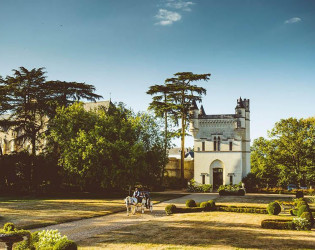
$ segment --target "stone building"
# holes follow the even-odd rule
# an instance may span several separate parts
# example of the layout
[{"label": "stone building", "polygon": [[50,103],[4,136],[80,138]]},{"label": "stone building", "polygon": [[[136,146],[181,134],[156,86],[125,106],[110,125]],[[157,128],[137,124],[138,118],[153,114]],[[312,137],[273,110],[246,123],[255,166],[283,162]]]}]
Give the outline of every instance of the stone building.
[{"label": "stone building", "polygon": [[194,101],[190,108],[190,114],[192,118],[190,121],[190,131],[194,138],[194,178],[198,183],[205,184],[212,184],[214,189],[218,188],[221,184],[238,184],[250,171],[250,110],[249,99],[242,100],[241,98],[237,100],[237,105],[235,109],[235,114],[206,115],[202,104],[200,110]]}]

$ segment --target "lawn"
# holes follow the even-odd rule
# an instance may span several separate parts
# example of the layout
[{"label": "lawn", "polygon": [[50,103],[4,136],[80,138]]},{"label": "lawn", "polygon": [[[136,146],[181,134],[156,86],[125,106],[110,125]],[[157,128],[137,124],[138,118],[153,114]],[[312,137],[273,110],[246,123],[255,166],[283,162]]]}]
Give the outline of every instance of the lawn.
[{"label": "lawn", "polygon": [[258,214],[246,214],[222,212],[202,212],[204,213],[182,214],[177,214],[160,218],[156,220],[141,223],[105,233],[83,241],[79,242],[79,249],[146,249],[150,248],[163,249],[197,249],[201,248],[214,249],[237,249],[241,248],[260,249],[314,249],[315,243],[315,233],[314,229],[310,232],[301,231],[275,230],[262,229],[259,224],[263,219],[274,218],[279,218],[279,216],[274,216]]},{"label": "lawn", "polygon": [[[29,229],[71,221],[105,215],[125,210],[123,199],[123,197],[119,198],[109,199],[38,199],[34,199],[4,198],[0,198],[0,228],[7,222],[11,222],[20,228]],[[183,195],[177,194],[152,193],[152,198],[155,203],[182,196]]]}]

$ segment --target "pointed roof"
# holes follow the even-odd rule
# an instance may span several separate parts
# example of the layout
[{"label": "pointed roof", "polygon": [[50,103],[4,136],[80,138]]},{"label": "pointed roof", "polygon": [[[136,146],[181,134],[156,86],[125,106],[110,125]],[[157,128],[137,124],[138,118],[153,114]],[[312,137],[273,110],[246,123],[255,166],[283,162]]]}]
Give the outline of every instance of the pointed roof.
[{"label": "pointed roof", "polygon": [[198,110],[198,107],[195,100],[193,100],[190,107],[190,110]]},{"label": "pointed roof", "polygon": [[237,104],[236,108],[245,108],[244,103],[241,97],[238,99],[237,100]]},{"label": "pointed roof", "polygon": [[199,113],[201,116],[205,116],[206,114],[204,110],[203,105],[201,105],[199,112]]}]

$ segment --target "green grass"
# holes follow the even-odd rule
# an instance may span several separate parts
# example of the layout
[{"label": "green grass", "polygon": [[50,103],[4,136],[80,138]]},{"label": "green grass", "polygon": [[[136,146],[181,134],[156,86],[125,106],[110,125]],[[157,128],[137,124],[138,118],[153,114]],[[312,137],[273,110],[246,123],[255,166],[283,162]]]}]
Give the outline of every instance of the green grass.
[{"label": "green grass", "polygon": [[[29,229],[66,222],[105,215],[125,210],[124,202],[123,200],[125,197],[110,199],[77,199],[73,198],[49,199],[39,199],[10,197],[8,198],[2,197],[0,200],[0,228],[7,222],[13,222],[18,228]],[[183,196],[178,194],[174,194],[152,193],[152,199],[155,203]]]}]

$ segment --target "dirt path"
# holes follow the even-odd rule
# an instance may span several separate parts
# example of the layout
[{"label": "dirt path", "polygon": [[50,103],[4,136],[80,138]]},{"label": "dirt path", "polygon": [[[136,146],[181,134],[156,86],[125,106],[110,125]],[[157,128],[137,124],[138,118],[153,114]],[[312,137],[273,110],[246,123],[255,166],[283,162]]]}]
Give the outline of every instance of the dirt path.
[{"label": "dirt path", "polygon": [[89,238],[107,231],[116,230],[123,227],[136,224],[144,221],[148,221],[156,219],[165,216],[165,206],[168,204],[174,204],[182,207],[187,199],[193,199],[197,202],[205,201],[219,197],[217,194],[190,194],[185,196],[178,198],[170,200],[154,205],[154,210],[151,214],[147,209],[143,215],[139,211],[134,215],[127,216],[125,212],[120,212],[115,214],[94,218],[81,220],[40,228],[35,229],[30,231],[45,230],[58,229],[62,235],[67,235],[69,239],[73,240],[77,242],[81,240]]}]

